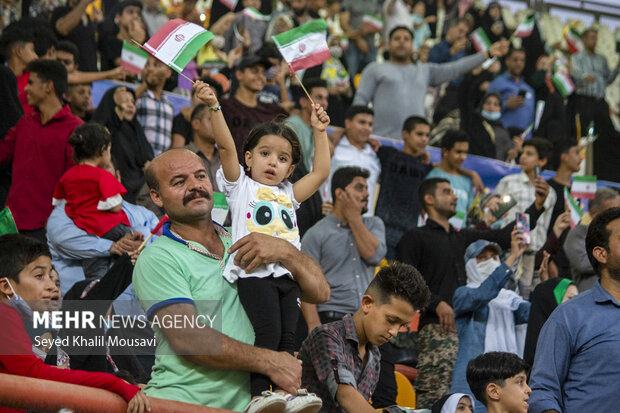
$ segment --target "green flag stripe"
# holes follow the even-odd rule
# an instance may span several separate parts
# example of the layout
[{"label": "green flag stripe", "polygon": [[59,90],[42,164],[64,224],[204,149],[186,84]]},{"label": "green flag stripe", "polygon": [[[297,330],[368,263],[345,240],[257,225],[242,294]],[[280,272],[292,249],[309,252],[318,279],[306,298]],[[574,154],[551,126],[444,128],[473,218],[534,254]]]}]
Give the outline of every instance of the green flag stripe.
[{"label": "green flag stripe", "polygon": [[284,47],[290,43],[295,41],[301,37],[305,35],[313,33],[327,30],[327,25],[324,19],[319,19],[311,22],[277,35],[273,37],[278,47]]},{"label": "green flag stripe", "polygon": [[187,64],[196,54],[201,47],[209,41],[214,38],[214,34],[209,31],[196,33],[187,43],[186,46],[179,50],[177,54],[172,60],[172,67],[179,72],[182,72],[183,69]]}]

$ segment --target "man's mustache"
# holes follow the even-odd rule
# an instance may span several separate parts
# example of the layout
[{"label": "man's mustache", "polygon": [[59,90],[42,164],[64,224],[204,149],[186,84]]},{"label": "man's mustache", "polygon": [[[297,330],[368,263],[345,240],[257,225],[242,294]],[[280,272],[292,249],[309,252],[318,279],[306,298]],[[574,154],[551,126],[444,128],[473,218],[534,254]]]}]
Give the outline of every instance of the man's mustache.
[{"label": "man's mustache", "polygon": [[189,194],[183,198],[183,204],[184,206],[189,202],[195,199],[200,198],[204,198],[208,200],[211,200],[211,196],[208,192],[201,190],[195,190],[197,191],[193,191]]}]

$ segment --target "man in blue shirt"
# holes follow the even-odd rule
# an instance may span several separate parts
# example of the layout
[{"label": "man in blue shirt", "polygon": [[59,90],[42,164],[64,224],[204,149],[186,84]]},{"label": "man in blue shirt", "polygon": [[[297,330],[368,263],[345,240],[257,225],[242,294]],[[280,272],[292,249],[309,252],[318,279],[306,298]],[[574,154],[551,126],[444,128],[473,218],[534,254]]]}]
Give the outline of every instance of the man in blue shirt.
[{"label": "man in blue shirt", "polygon": [[506,68],[506,72],[492,81],[488,88],[488,92],[498,92],[502,99],[502,115],[501,120],[505,128],[516,127],[525,130],[534,123],[535,107],[535,94],[533,88],[525,82],[522,73],[525,66],[526,54],[525,50],[515,48],[510,50],[505,60]]},{"label": "man in blue shirt", "polygon": [[447,31],[445,39],[441,41],[432,48],[429,53],[428,60],[431,63],[443,63],[455,61],[466,56],[467,36],[469,29],[467,21],[463,18],[461,18],[453,22]]},{"label": "man in blue shirt", "polygon": [[598,214],[589,226],[586,238],[586,249],[589,260],[601,278],[592,289],[563,304],[553,312],[540,333],[531,379],[530,413],[557,412],[616,412],[620,403],[620,394],[617,390],[620,379],[620,279],[620,208],[615,207]]}]

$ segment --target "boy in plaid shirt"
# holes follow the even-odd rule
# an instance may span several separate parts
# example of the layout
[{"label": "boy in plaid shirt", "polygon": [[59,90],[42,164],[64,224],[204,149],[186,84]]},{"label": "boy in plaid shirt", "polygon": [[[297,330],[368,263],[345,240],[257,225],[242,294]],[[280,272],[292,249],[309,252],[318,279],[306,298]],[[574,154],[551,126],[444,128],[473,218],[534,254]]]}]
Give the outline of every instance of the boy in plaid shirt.
[{"label": "boy in plaid shirt", "polygon": [[342,320],[316,327],[303,344],[299,356],[303,363],[302,386],[315,393],[323,400],[322,412],[375,412],[369,401],[379,379],[380,365],[380,353],[378,347],[388,341],[397,334],[400,327],[408,323],[418,309],[425,308],[429,301],[430,293],[420,273],[413,267],[407,264],[393,263],[381,269],[368,287],[362,299],[361,307],[352,315],[346,315]]}]

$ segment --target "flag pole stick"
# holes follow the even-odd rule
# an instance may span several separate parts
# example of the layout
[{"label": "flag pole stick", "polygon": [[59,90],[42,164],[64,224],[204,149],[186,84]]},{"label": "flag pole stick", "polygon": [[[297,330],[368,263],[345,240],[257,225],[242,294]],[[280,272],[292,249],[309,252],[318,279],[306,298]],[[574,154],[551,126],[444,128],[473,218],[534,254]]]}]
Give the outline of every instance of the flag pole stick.
[{"label": "flag pole stick", "polygon": [[[185,78],[193,84],[195,84],[195,81],[190,78],[184,74],[180,72],[177,72],[179,75]],[[141,48],[143,48],[143,44],[142,46],[140,43],[133,39],[130,40],[137,46]]]},{"label": "flag pole stick", "polygon": [[139,252],[143,250],[146,245],[153,235],[153,233],[150,233],[148,236],[141,244],[138,248],[137,251]]},{"label": "flag pole stick", "polygon": [[313,106],[316,105],[310,96],[310,95],[303,84],[296,71],[294,72],[297,80],[301,86],[303,90]]}]

